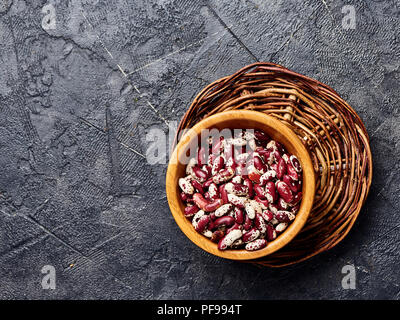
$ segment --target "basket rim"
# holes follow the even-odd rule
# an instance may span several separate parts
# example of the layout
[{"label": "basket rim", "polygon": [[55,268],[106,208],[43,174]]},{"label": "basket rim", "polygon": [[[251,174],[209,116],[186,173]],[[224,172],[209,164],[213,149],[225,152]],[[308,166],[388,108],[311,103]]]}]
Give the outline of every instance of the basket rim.
[{"label": "basket rim", "polygon": [[[335,205],[339,206],[341,217],[336,217],[330,231],[325,230],[327,241],[323,240],[304,251],[292,251],[293,255],[281,252],[272,256],[267,260],[261,260],[256,263],[262,266],[277,267],[291,265],[308,259],[322,252],[333,248],[345,238],[352,228],[369,193],[372,182],[373,172],[373,163],[368,134],[365,126],[360,117],[338,93],[328,85],[307,76],[298,73],[280,65],[269,62],[256,62],[242,68],[232,75],[223,77],[212,82],[202,89],[192,101],[189,108],[182,117],[178,127],[178,131],[191,126],[190,124],[210,116],[209,110],[215,107],[215,99],[222,101],[229,100],[233,96],[254,90],[248,83],[250,78],[260,86],[269,83],[295,89],[296,97],[302,96],[316,101],[318,108],[315,107],[307,110],[314,112],[314,118],[322,124],[327,123],[333,126],[333,130],[343,134],[342,129],[347,131],[341,143],[347,144],[351,142],[350,149],[341,157],[337,158],[339,169],[329,172],[329,163],[325,164],[325,169],[327,173],[325,180],[330,177],[342,181],[341,189],[335,186],[319,190],[319,192],[326,193],[324,202],[329,202],[335,193],[341,193],[346,190],[345,195],[335,196]],[[320,137],[315,141],[321,149],[326,146],[319,135],[318,130],[329,132],[325,127],[318,127],[310,129],[316,137]],[[279,118],[267,101],[264,108],[258,108],[257,112],[270,114]],[[333,150],[338,147],[335,135],[327,146]],[[313,161],[323,165],[320,157],[325,155],[312,154]],[[342,170],[339,164],[346,164],[349,159],[353,172],[346,168]],[[338,117],[338,122],[333,122],[333,118],[328,117],[328,113]],[[320,174],[318,176],[318,189],[322,182]],[[304,228],[314,228],[308,222]],[[341,201],[341,197],[347,197],[346,202]],[[316,203],[315,208],[325,205]],[[223,109],[213,113],[225,112]],[[327,114],[323,108],[329,108]],[[344,178],[343,174],[352,174]],[[252,109],[244,104],[244,108]],[[282,107],[289,104],[281,103]],[[337,174],[342,175],[338,179]],[[318,106],[319,102],[324,104]],[[327,139],[331,139],[329,134]]]}]

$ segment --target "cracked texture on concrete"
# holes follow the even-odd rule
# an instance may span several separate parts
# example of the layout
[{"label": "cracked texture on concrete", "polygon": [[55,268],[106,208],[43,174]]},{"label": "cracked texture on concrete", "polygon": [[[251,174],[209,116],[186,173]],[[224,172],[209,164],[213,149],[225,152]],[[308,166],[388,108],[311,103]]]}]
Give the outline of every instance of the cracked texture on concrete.
[{"label": "cracked texture on concrete", "polygon": [[[342,29],[342,6],[350,3],[340,0],[271,1],[251,0],[216,1],[162,0],[141,1],[59,0],[2,0],[0,7],[0,297],[26,299],[225,299],[399,299],[399,232],[398,215],[400,167],[399,95],[398,84],[400,78],[399,1],[352,1],[356,11],[357,24],[355,31]],[[370,195],[353,229],[343,242],[332,250],[301,264],[282,269],[262,269],[246,264],[222,260],[203,252],[187,239],[177,227],[168,209],[164,180],[166,165],[153,166],[146,163],[146,134],[152,127],[168,131],[167,122],[179,120],[194,97],[205,85],[257,60],[275,62],[327,83],[340,93],[361,116],[370,134],[375,173]],[[45,265],[54,265],[57,277],[57,290],[42,290],[40,269]],[[342,290],[342,266],[354,264],[357,271],[357,290]],[[55,7],[57,28],[49,30],[42,29],[42,7],[49,3]]]}]

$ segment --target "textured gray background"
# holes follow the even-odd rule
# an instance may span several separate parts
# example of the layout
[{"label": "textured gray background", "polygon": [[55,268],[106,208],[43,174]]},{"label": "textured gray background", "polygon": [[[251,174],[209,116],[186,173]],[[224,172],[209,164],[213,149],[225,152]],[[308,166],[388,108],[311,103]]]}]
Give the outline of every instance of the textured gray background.
[{"label": "textured gray background", "polygon": [[[179,299],[233,298],[238,299],[400,299],[399,234],[400,131],[399,127],[400,29],[400,1],[272,0],[228,0],[220,1],[156,0],[152,1],[104,0],[41,1],[37,0],[0,0],[0,298],[63,299]],[[256,60],[276,62],[326,83],[338,91],[361,116],[370,134],[374,161],[374,178],[369,198],[352,231],[342,243],[330,251],[301,264],[283,269],[262,269],[249,265],[219,259],[204,252],[191,243],[178,228],[169,212],[164,189],[165,166],[149,166],[143,156],[147,147],[144,136],[151,127],[167,130],[166,122],[179,120],[190,102],[203,86]],[[42,290],[40,269],[45,265],[54,265],[57,277],[57,290]],[[357,289],[342,290],[342,266],[354,263],[357,271]],[[42,7],[48,3],[53,4],[56,11],[56,29],[47,31],[42,28]],[[356,30],[342,29],[342,7],[346,4],[354,5],[356,12]]]}]

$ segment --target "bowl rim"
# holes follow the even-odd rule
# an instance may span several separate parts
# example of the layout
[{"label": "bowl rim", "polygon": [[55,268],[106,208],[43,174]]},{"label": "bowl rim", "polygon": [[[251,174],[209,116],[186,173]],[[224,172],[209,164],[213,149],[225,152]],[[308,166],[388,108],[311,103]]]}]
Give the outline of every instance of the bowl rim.
[{"label": "bowl rim", "polygon": [[[249,110],[231,110],[215,114],[200,121],[187,131],[179,141],[175,147],[171,155],[167,170],[166,179],[166,190],[167,198],[171,213],[182,232],[194,243],[199,247],[212,254],[222,258],[234,260],[251,260],[260,258],[268,255],[280,249],[289,243],[300,231],[303,227],[311,211],[315,194],[315,174],[313,164],[309,153],[297,135],[289,127],[279,120],[262,112]],[[180,192],[177,182],[177,173],[179,165],[177,159],[180,159],[182,154],[186,149],[185,147],[196,137],[198,137],[202,129],[214,128],[217,124],[232,119],[245,119],[254,123],[255,128],[257,122],[260,127],[269,127],[278,134],[289,140],[302,166],[303,172],[302,188],[303,195],[301,205],[295,219],[285,231],[273,241],[269,242],[267,246],[261,250],[251,251],[233,249],[221,251],[217,248],[217,244],[195,231],[190,222],[184,215],[182,208],[183,204],[180,198]]]}]

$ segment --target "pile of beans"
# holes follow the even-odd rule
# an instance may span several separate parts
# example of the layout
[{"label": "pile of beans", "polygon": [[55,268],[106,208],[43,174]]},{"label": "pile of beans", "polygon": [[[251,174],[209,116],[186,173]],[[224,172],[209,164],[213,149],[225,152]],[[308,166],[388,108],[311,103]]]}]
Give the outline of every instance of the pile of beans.
[{"label": "pile of beans", "polygon": [[302,196],[302,169],[299,161],[295,156],[288,153],[282,144],[270,138],[265,132],[259,130],[243,131],[229,139],[221,137],[217,139],[208,139],[205,146],[200,146],[195,157],[191,158],[186,168],[186,176],[179,179],[179,186],[182,191],[181,198],[186,206],[184,212],[185,216],[190,219],[195,230],[218,244],[219,250],[234,249],[244,249],[251,251],[264,248],[268,242],[277,238],[297,216]]}]

